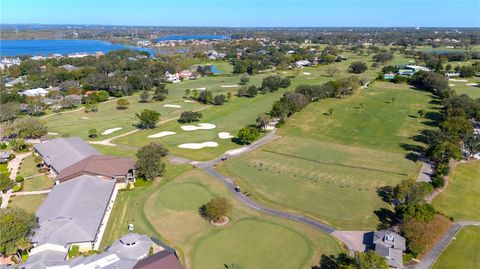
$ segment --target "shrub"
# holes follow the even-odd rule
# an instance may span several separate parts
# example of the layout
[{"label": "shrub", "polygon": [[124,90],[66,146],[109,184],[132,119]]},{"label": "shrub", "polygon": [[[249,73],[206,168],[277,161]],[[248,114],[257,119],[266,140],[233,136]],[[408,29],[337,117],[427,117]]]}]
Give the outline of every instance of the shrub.
[{"label": "shrub", "polygon": [[68,257],[71,258],[78,257],[80,255],[79,250],[79,246],[77,245],[73,245],[68,252]]},{"label": "shrub", "polygon": [[24,177],[19,175],[17,177],[16,175],[15,181],[18,182],[23,182],[24,181]]},{"label": "shrub", "polygon": [[352,73],[359,74],[364,73],[368,68],[366,64],[362,62],[353,62],[349,67],[348,71]]},{"label": "shrub", "polygon": [[22,185],[20,184],[16,184],[18,185],[14,185],[13,188],[13,192],[18,192],[22,190]]},{"label": "shrub", "polygon": [[210,220],[219,220],[224,216],[229,213],[232,209],[232,205],[228,202],[226,198],[214,198],[200,208],[200,212],[202,216]]},{"label": "shrub", "polygon": [[444,186],[445,185],[445,181],[443,176],[442,176],[437,175],[432,178],[432,182],[431,183],[434,188],[440,188]]}]

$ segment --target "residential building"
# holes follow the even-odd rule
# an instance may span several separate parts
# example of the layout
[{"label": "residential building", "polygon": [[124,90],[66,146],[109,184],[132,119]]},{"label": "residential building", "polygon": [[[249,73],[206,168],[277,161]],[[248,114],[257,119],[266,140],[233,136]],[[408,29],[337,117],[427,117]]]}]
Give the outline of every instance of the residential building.
[{"label": "residential building", "polygon": [[384,257],[387,261],[389,267],[394,268],[403,268],[403,253],[406,249],[406,242],[405,238],[394,232],[389,231],[385,230],[375,231],[373,235],[373,243],[375,252],[380,256]]},{"label": "residential building", "polygon": [[9,159],[11,155],[11,152],[9,151],[4,151],[0,152],[0,163],[6,163]]},{"label": "residential building", "polygon": [[97,249],[103,234],[100,230],[106,226],[109,214],[113,206],[116,195],[117,188],[114,180],[106,180],[95,176],[85,175],[81,175],[62,184],[55,185],[36,212],[38,219],[39,227],[35,232],[31,240],[34,247],[31,251],[31,255],[39,254],[46,251],[48,253],[55,252],[55,256],[59,256],[61,252],[65,257],[70,247],[77,245],[81,251],[85,251]]},{"label": "residential building", "polygon": [[68,138],[60,138],[46,141],[42,143],[36,144],[33,146],[35,150],[42,158],[47,166],[51,168],[53,173],[57,174],[64,169],[92,155],[98,155],[100,153],[87,143],[78,137],[72,137]]},{"label": "residential building", "polygon": [[38,96],[44,96],[49,92],[46,89],[42,88],[34,88],[36,89],[31,89],[22,91],[21,94],[31,97]]},{"label": "residential building", "polygon": [[311,62],[307,60],[298,60],[300,61],[296,61],[295,64],[298,67],[303,67],[310,66],[311,64]]},{"label": "residential building", "polygon": [[167,70],[165,73],[165,80],[168,82],[172,83],[176,83],[181,82],[181,81],[178,76],[177,74],[170,74]]},{"label": "residential building", "polygon": [[[116,241],[102,253],[88,256],[81,256],[68,260],[52,251],[31,255],[25,264],[20,265],[21,269],[38,269],[42,268],[61,269],[138,269],[181,269],[183,268],[174,250],[162,244],[158,245],[150,238],[144,235],[136,234],[128,234]],[[150,250],[155,253],[151,256]]]},{"label": "residential building", "polygon": [[126,186],[130,182],[134,183],[134,162],[130,159],[113,156],[99,155],[92,155],[60,171],[56,178],[57,183],[63,183],[81,175],[91,175],[110,180],[113,179],[117,184],[121,184],[122,188]]},{"label": "residential building", "polygon": [[0,61],[0,69],[10,68],[11,66],[15,65],[19,65],[21,63],[21,59],[17,57],[15,58],[2,58]]},{"label": "residential building", "polygon": [[12,80],[5,83],[5,86],[8,87],[12,87],[17,84],[21,83],[25,83],[25,76],[21,76],[19,77],[18,77]]}]

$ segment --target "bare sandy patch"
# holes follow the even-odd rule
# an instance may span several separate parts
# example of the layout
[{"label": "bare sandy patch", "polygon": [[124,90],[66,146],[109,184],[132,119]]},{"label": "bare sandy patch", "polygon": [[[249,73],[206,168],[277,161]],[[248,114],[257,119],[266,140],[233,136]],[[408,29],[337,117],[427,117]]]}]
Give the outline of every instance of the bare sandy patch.
[{"label": "bare sandy patch", "polygon": [[196,143],[187,143],[179,145],[178,146],[179,148],[188,149],[201,149],[205,147],[218,147],[218,143],[209,141],[210,142]]},{"label": "bare sandy patch", "polygon": [[164,104],[163,107],[174,108],[181,108],[181,106],[179,105],[168,104]]},{"label": "bare sandy patch", "polygon": [[480,84],[474,83],[468,83],[465,85],[472,86],[477,86]]},{"label": "bare sandy patch", "polygon": [[468,80],[462,79],[449,79],[449,81],[460,82],[468,82]]},{"label": "bare sandy patch", "polygon": [[235,136],[233,136],[228,132],[219,132],[218,135],[219,138],[222,139],[230,139],[234,137]]},{"label": "bare sandy patch", "polygon": [[196,101],[190,100],[184,100],[185,103],[193,103]]},{"label": "bare sandy patch", "polygon": [[311,73],[309,72],[303,72],[304,75],[311,75]]},{"label": "bare sandy patch", "polygon": [[58,133],[54,132],[49,132],[46,134],[51,135],[58,135]]},{"label": "bare sandy patch", "polygon": [[223,85],[220,87],[225,88],[231,88],[240,87],[237,85]]},{"label": "bare sandy patch", "polygon": [[181,126],[181,129],[185,131],[205,130],[213,129],[217,127],[213,124],[207,123],[201,123],[196,126],[192,125],[187,125]]},{"label": "bare sandy patch", "polygon": [[450,88],[451,87],[457,86],[454,84],[449,84]]},{"label": "bare sandy patch", "polygon": [[88,120],[90,118],[86,117],[81,117],[81,119]]},{"label": "bare sandy patch", "polygon": [[124,128],[120,127],[115,127],[117,128],[112,128],[108,129],[103,132],[102,131],[102,135],[108,135],[112,133],[120,130]]},{"label": "bare sandy patch", "polygon": [[176,132],[168,131],[164,131],[151,135],[149,135],[148,138],[159,138],[167,136],[176,134]]}]

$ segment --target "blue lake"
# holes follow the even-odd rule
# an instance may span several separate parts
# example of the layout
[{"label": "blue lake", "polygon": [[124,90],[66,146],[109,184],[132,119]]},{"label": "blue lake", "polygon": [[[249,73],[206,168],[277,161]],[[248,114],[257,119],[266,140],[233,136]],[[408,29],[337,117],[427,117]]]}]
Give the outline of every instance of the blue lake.
[{"label": "blue lake", "polygon": [[211,69],[212,73],[217,74],[219,74],[224,73],[222,71],[217,68],[217,66],[213,65],[212,64]]},{"label": "blue lake", "polygon": [[119,44],[115,44],[103,41],[95,40],[0,40],[0,56],[36,55],[46,56],[50,54],[58,53],[62,55],[76,53],[90,53],[101,52],[106,53],[113,50],[130,49],[149,52],[151,56],[154,56],[154,52],[152,49],[130,46]]},{"label": "blue lake", "polygon": [[220,35],[168,35],[155,39],[156,42],[162,41],[166,41],[177,40],[175,41],[182,40],[210,40],[225,39],[229,39],[229,37],[228,36]]}]

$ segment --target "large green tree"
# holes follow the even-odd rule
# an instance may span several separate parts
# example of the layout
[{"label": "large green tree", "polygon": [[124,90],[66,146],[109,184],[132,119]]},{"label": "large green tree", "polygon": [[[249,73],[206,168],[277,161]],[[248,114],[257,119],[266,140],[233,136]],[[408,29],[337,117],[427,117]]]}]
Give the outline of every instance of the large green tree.
[{"label": "large green tree", "polygon": [[24,249],[28,241],[28,237],[32,234],[32,230],[37,226],[37,219],[34,215],[29,213],[22,209],[13,207],[5,209],[0,209],[0,253],[4,254],[9,255],[16,253],[18,249]]},{"label": "large green tree", "polygon": [[354,259],[354,264],[356,269],[388,269],[389,267],[386,260],[382,257],[378,255],[373,251],[369,251],[364,253],[360,252],[356,252]]},{"label": "large green tree", "polygon": [[237,136],[240,141],[244,144],[249,144],[256,140],[260,135],[260,134],[259,130],[255,127],[251,126],[247,126],[247,127],[242,128],[239,132]]},{"label": "large green tree", "polygon": [[232,206],[231,205],[226,198],[212,198],[206,205],[202,206],[201,211],[202,214],[207,218],[215,221],[220,220],[232,210]]},{"label": "large green tree", "polygon": [[141,177],[150,180],[152,180],[157,177],[163,175],[166,169],[166,165],[164,159],[168,154],[168,150],[160,143],[151,142],[139,149],[136,155],[138,159],[135,166],[136,174]]},{"label": "large green tree", "polygon": [[140,113],[136,113],[135,115],[138,120],[139,120],[138,127],[142,129],[149,129],[154,128],[159,119],[160,115],[161,114],[157,112],[152,110],[145,109]]}]

